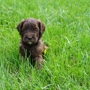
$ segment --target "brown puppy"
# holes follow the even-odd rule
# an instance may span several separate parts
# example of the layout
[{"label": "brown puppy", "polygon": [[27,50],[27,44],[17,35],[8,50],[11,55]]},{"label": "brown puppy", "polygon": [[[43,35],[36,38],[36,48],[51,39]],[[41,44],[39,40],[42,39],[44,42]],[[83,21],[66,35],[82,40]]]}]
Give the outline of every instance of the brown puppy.
[{"label": "brown puppy", "polygon": [[21,37],[20,45],[19,49],[20,47],[20,53],[22,57],[25,57],[26,54],[28,58],[29,56],[32,65],[34,66],[36,61],[37,61],[38,67],[38,69],[40,69],[43,59],[42,54],[43,56],[44,51],[46,48],[45,44],[42,42],[41,37],[45,30],[45,27],[43,23],[39,20],[37,20],[33,18],[29,18],[25,20],[22,20],[17,27],[18,30]]}]

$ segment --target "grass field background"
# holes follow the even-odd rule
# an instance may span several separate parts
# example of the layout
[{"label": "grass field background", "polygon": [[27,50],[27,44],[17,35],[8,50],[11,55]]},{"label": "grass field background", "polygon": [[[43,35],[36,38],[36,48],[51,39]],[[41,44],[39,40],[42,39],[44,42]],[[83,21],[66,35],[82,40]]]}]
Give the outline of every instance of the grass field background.
[{"label": "grass field background", "polygon": [[[0,0],[0,90],[90,90],[90,0],[18,0]],[[44,63],[42,68],[38,71],[34,68],[30,67],[28,59],[25,63],[21,62],[21,60],[19,56],[19,49],[18,51],[20,37],[17,30],[16,31],[16,27],[21,20],[29,17],[33,17],[34,18],[39,19],[45,24],[46,28],[46,30],[42,38],[44,42],[48,45],[49,49],[45,55],[44,58]]]}]

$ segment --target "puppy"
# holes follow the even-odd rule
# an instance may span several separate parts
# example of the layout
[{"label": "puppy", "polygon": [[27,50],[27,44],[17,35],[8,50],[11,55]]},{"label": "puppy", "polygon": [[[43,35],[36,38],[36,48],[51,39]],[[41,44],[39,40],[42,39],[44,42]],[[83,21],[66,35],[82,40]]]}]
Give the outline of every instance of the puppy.
[{"label": "puppy", "polygon": [[30,18],[23,20],[18,24],[17,28],[19,33],[21,37],[20,43],[20,47],[19,48],[21,56],[25,58],[25,56],[29,57],[30,59],[31,64],[34,66],[36,61],[37,61],[37,68],[40,69],[42,64],[44,51],[47,47],[46,46],[42,41],[41,39],[43,32],[44,34],[45,28],[45,27],[43,23],[39,20],[37,20],[33,18]]}]

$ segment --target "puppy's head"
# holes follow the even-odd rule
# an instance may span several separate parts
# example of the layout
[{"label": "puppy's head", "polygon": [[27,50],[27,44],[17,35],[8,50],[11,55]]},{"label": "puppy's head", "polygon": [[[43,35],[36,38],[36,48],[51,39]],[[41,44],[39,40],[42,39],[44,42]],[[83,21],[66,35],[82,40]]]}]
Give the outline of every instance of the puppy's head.
[{"label": "puppy's head", "polygon": [[24,43],[32,45],[33,44],[37,43],[38,41],[41,37],[45,30],[45,27],[43,23],[39,20],[34,19],[32,18],[28,18],[30,19],[22,20],[17,27],[18,30],[20,35],[21,35],[22,40]]}]

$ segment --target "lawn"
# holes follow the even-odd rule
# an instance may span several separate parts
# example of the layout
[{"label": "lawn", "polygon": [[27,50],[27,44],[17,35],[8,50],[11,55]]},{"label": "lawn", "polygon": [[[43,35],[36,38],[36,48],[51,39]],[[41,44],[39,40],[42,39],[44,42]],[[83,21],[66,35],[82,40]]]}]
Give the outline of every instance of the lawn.
[{"label": "lawn", "polygon": [[[90,0],[0,0],[0,90],[90,90]],[[19,22],[23,19],[30,18],[28,17],[32,17],[38,19],[39,19],[45,24],[46,28],[45,32],[43,35],[42,39],[49,48],[49,49],[44,56],[44,62],[43,67],[39,70],[38,70],[34,67],[33,69],[29,62],[28,58],[26,62],[22,62],[20,57],[19,54],[19,45],[20,37],[18,32],[16,28]]]}]

